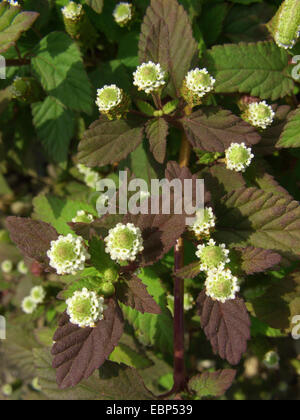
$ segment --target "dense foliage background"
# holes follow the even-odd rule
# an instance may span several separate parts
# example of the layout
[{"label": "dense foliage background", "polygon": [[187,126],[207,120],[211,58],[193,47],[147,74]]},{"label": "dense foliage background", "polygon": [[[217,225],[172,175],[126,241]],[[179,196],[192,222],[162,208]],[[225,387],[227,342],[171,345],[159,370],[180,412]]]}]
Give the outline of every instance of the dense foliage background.
[{"label": "dense foliage background", "polygon": [[[0,271],[0,313],[7,318],[7,340],[0,343],[0,399],[148,399],[151,394],[143,388],[142,381],[154,395],[164,394],[173,387],[173,278],[174,256],[172,250],[151,266],[143,268],[138,275],[160,308],[161,314],[142,313],[124,306],[125,327],[123,336],[98,376],[92,376],[85,384],[63,390],[58,388],[51,363],[50,349],[59,318],[65,309],[65,302],[56,298],[75,278],[45,272],[35,259],[25,258],[28,273],[17,266],[24,257],[8,235],[6,221],[8,216],[30,217],[52,224],[61,235],[73,232],[68,224],[79,210],[85,210],[96,216],[95,203],[100,194],[95,191],[95,180],[106,177],[118,181],[118,170],[126,168],[137,177],[150,182],[151,178],[163,178],[167,161],[178,161],[182,132],[171,122],[155,132],[161,143],[149,142],[143,132],[129,134],[121,151],[112,140],[105,149],[98,141],[95,150],[88,143],[88,127],[100,117],[95,101],[97,89],[114,82],[130,95],[137,114],[146,108],[137,102],[148,99],[132,85],[132,74],[140,63],[139,42],[142,22],[150,0],[135,0],[135,20],[123,29],[114,22],[113,11],[117,3],[113,0],[81,0],[90,23],[83,38],[73,40],[66,30],[61,11],[67,0],[24,0],[18,24],[13,16],[0,20],[0,50],[7,62],[6,80],[0,80],[0,263],[11,261],[14,268]],[[291,338],[292,318],[300,313],[300,288],[299,261],[300,249],[299,206],[293,200],[300,201],[300,130],[299,83],[291,77],[292,57],[300,54],[300,42],[289,52],[277,47],[265,26],[272,18],[281,4],[281,0],[179,0],[189,17],[193,32],[190,42],[186,21],[180,20],[187,37],[175,40],[172,48],[183,54],[183,42],[194,43],[197,48],[197,66],[206,67],[217,80],[215,95],[208,98],[205,106],[220,106],[226,110],[193,117],[202,129],[201,133],[180,113],[179,118],[194,147],[189,167],[190,172],[204,178],[214,206],[218,208],[220,221],[217,237],[220,242],[269,250],[260,254],[249,247],[241,260],[233,261],[233,268],[243,279],[242,294],[251,318],[251,338],[246,352],[238,365],[235,380],[229,363],[214,354],[212,347],[200,325],[200,317],[195,302],[203,286],[203,277],[185,279],[186,306],[185,333],[186,362],[189,375],[205,374],[189,398],[217,398],[233,400],[299,399],[300,342]],[[276,117],[274,124],[259,135],[238,118],[244,95],[265,99],[274,106]],[[218,159],[232,141],[240,139],[242,133],[253,148],[256,159],[244,176],[228,171]],[[22,313],[21,304],[33,286],[42,284],[48,293],[45,301],[31,316]],[[27,77],[31,85],[21,98],[13,98],[11,87],[17,77]],[[268,369],[262,360],[268,351],[277,351],[281,363],[274,369]],[[195,260],[194,242],[186,239],[185,262],[187,266]],[[101,140],[109,129],[99,120],[93,134]],[[94,168],[86,175],[78,171],[78,161]],[[119,120],[114,127],[115,133],[130,131]],[[271,214],[272,232],[264,235],[265,221]],[[245,233],[249,227],[246,220],[257,227],[250,240]],[[178,69],[176,75],[181,81],[190,67]],[[135,115],[133,126],[140,124],[141,115]],[[8,23],[13,29],[8,36],[5,30]],[[216,126],[225,134],[215,135]],[[234,365],[236,356],[226,358]],[[226,373],[220,378],[216,373],[221,370]],[[228,133],[228,124],[236,128]],[[233,206],[243,213],[232,212]],[[261,208],[269,213],[258,214]],[[253,205],[245,210],[248,201]],[[283,220],[286,211],[290,216]]]}]

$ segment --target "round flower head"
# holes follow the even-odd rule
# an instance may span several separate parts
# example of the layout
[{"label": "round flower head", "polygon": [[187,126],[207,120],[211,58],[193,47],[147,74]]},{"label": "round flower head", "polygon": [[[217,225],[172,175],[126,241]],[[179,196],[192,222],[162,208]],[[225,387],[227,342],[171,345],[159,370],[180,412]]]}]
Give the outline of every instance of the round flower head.
[{"label": "round flower head", "polygon": [[275,116],[275,112],[273,111],[272,107],[267,104],[265,100],[261,102],[254,102],[249,105],[247,110],[246,111],[244,116],[246,121],[247,121],[252,125],[259,128],[264,129],[265,129],[272,124]]},{"label": "round flower head", "polygon": [[216,245],[216,242],[212,239],[210,239],[207,245],[198,245],[198,250],[195,255],[201,260],[200,270],[204,271],[208,271],[215,268],[224,268],[226,263],[230,263],[230,259],[228,258],[229,250],[227,250],[225,244]]},{"label": "round flower head", "polygon": [[102,89],[98,89],[96,103],[101,113],[107,116],[110,120],[123,118],[127,113],[129,109],[130,101],[129,96],[124,93],[124,91],[113,84],[114,85],[105,85]]},{"label": "round flower head", "polygon": [[9,384],[6,384],[2,386],[1,390],[4,396],[8,397],[12,395],[13,391],[13,387]]},{"label": "round flower head", "polygon": [[67,5],[61,9],[64,17],[67,19],[77,21],[75,20],[79,20],[82,16],[83,12],[83,8],[81,4],[78,4],[72,1],[70,1],[68,5]]},{"label": "round flower head", "polygon": [[83,210],[79,210],[77,213],[76,218],[75,216],[72,220],[73,223],[91,223],[95,220],[94,219],[93,215],[87,213]]},{"label": "round flower head", "polygon": [[17,268],[17,269],[19,273],[24,275],[28,274],[28,268],[24,261],[22,260],[18,263]]},{"label": "round flower head", "polygon": [[23,312],[25,312],[27,314],[31,314],[36,310],[37,306],[36,302],[30,297],[32,296],[29,296],[24,299],[23,300],[21,305]]},{"label": "round flower head", "polygon": [[166,73],[162,69],[160,64],[156,64],[151,61],[147,62],[149,63],[145,63],[138,67],[134,75],[134,85],[138,87],[139,90],[143,90],[148,94],[158,91],[161,88],[166,84]]},{"label": "round flower head", "polygon": [[191,229],[199,239],[206,238],[208,238],[213,230],[214,230],[216,222],[216,219],[214,214],[212,208],[208,207],[203,210],[199,210],[196,215],[196,220],[194,224],[190,227],[190,231]]},{"label": "round flower head", "polygon": [[279,366],[280,358],[277,352],[273,351],[271,351],[265,354],[263,361],[264,365],[269,369],[277,369]]},{"label": "round flower head", "polygon": [[114,10],[113,15],[116,22],[117,23],[122,27],[127,25],[132,19],[133,15],[133,8],[131,4],[126,2],[122,2],[118,4]]},{"label": "round flower head", "polygon": [[37,304],[39,304],[43,303],[46,296],[46,293],[43,287],[41,286],[36,286],[31,289],[30,296],[33,301]]},{"label": "round flower head", "polygon": [[226,156],[225,160],[226,160],[227,169],[236,171],[237,172],[244,172],[249,167],[254,156],[250,147],[248,149],[244,143],[239,144],[237,143],[232,143],[230,147],[226,150],[225,154]]},{"label": "round flower head", "polygon": [[56,241],[52,241],[50,250],[47,253],[47,255],[50,260],[50,266],[57,270],[57,274],[61,275],[70,274],[75,274],[79,271],[83,270],[85,265],[85,261],[89,259],[90,257],[85,247],[83,239],[80,237],[73,237],[71,233],[66,236],[60,236]]},{"label": "round flower head", "polygon": [[12,272],[13,268],[13,264],[11,260],[6,260],[1,263],[1,268],[2,272],[8,274]]},{"label": "round flower head", "polygon": [[236,297],[236,293],[238,293],[240,289],[237,278],[233,276],[230,270],[221,267],[218,269],[213,269],[209,271],[207,277],[205,285],[206,287],[206,295],[210,297],[214,300],[224,303],[228,300],[234,300]]},{"label": "round flower head", "polygon": [[129,222],[127,225],[119,223],[117,226],[109,231],[109,235],[105,239],[106,247],[105,251],[109,254],[113,260],[122,261],[126,262],[135,260],[138,254],[144,250],[142,234],[140,229]]},{"label": "round flower head", "polygon": [[70,322],[82,328],[89,327],[93,328],[98,321],[103,319],[104,305],[104,297],[98,297],[95,292],[89,291],[85,288],[83,288],[82,291],[76,291],[71,298],[66,301],[67,307],[67,313],[70,317]]},{"label": "round flower head", "polygon": [[195,106],[201,103],[201,98],[205,96],[208,93],[213,90],[216,81],[208,72],[206,68],[201,69],[197,68],[188,73],[185,78],[182,91],[182,95],[189,104]]}]

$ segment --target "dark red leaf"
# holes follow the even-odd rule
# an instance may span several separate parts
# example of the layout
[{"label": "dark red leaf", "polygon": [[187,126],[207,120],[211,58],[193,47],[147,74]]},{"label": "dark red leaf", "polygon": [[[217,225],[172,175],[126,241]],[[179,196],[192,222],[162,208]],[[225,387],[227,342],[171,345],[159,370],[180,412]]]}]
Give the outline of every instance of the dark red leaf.
[{"label": "dark red leaf", "polygon": [[253,247],[249,247],[242,249],[237,249],[241,254],[242,259],[242,263],[241,267],[244,272],[248,275],[252,274],[266,271],[277,265],[281,262],[282,257],[278,254],[272,251]]},{"label": "dark red leaf", "polygon": [[167,122],[162,118],[157,118],[159,119],[154,119],[150,120],[146,125],[146,133],[150,143],[150,150],[153,154],[154,158],[160,163],[164,162],[166,155],[167,138],[168,132],[169,127]]}]

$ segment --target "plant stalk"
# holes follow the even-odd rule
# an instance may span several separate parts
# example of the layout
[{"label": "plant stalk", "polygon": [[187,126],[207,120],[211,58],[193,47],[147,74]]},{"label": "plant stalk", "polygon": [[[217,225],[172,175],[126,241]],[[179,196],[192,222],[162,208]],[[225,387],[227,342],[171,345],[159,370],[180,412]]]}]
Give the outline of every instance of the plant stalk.
[{"label": "plant stalk", "polygon": [[[175,247],[175,253],[174,257],[175,261],[174,298],[174,385],[173,392],[180,392],[186,389],[186,376],[184,354],[184,280],[176,277],[176,272],[184,266],[184,242],[183,238],[179,238]],[[186,137],[185,133],[183,132],[179,160],[179,165],[182,167],[189,166],[191,151],[191,147]],[[185,115],[190,115],[193,110],[189,107],[185,107]]]}]

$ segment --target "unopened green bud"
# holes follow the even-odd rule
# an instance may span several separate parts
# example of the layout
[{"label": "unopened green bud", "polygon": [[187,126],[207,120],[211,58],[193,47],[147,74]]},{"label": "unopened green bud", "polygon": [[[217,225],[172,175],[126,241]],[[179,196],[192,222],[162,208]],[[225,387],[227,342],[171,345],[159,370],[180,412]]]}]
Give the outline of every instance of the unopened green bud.
[{"label": "unopened green bud", "polygon": [[117,282],[119,277],[119,273],[117,269],[115,268],[109,268],[105,270],[103,274],[103,280],[106,282],[116,283]]},{"label": "unopened green bud", "polygon": [[115,293],[115,288],[113,284],[109,282],[105,282],[101,284],[99,290],[99,294],[103,295],[104,297],[108,298],[114,295]]},{"label": "unopened green bud", "polygon": [[134,9],[131,3],[122,2],[118,4],[114,10],[113,15],[116,22],[119,26],[123,27],[129,24],[132,20],[134,12]]},{"label": "unopened green bud", "polygon": [[17,99],[18,101],[28,103],[32,103],[37,102],[41,100],[43,95],[42,89],[38,82],[34,78],[30,77],[16,77],[13,83],[10,87],[10,92],[13,99]]}]

